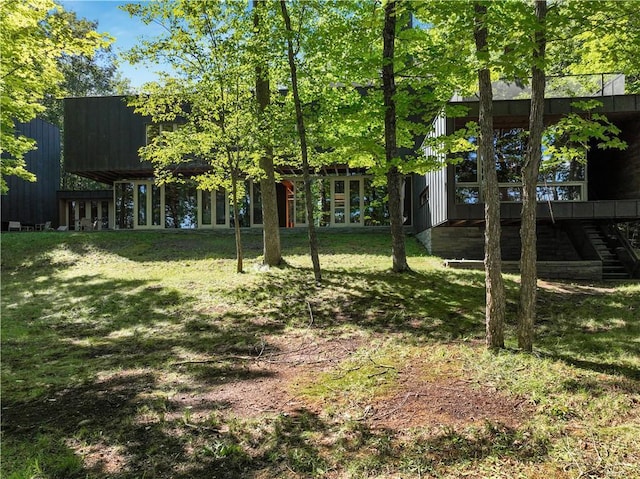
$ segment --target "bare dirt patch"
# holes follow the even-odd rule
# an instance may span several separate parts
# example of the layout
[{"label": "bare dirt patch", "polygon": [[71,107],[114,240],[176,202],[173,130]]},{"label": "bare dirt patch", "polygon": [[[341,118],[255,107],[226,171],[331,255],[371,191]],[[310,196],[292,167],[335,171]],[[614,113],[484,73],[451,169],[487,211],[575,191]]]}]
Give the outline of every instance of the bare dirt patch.
[{"label": "bare dirt patch", "polygon": [[399,383],[393,396],[372,405],[371,414],[367,419],[372,426],[400,430],[421,426],[466,426],[476,423],[482,424],[487,421],[513,427],[518,426],[527,415],[527,407],[523,401],[508,397],[492,389],[458,378],[443,378],[435,380],[425,380],[423,373],[417,365],[410,364],[406,369],[400,372]]},{"label": "bare dirt patch", "polygon": [[176,409],[188,407],[193,409],[193,420],[204,419],[213,412],[211,408],[203,407],[207,404],[217,405],[216,409],[232,416],[250,418],[268,414],[290,413],[308,405],[291,393],[292,386],[300,376],[320,373],[331,369],[359,348],[363,344],[359,338],[325,339],[314,337],[290,336],[285,338],[279,337],[266,337],[266,348],[255,357],[243,358],[243,373],[235,379],[211,386],[207,391],[175,395],[172,401]]},{"label": "bare dirt patch", "polygon": [[[292,393],[299,379],[330,370],[362,346],[362,342],[359,338],[336,339],[270,338],[269,342],[277,353],[264,352],[261,356],[246,362],[243,367],[246,373],[234,380],[210,387],[207,391],[176,395],[172,400],[176,411],[191,408],[193,420],[204,420],[214,409],[235,417],[252,418],[267,414],[287,414],[303,408],[320,413],[324,405],[310,403]],[[411,363],[399,373],[398,384],[392,396],[377,400],[365,408],[360,419],[365,421],[373,428],[400,430],[423,426],[465,426],[488,421],[514,427],[520,425],[529,412],[523,400],[511,398],[494,390],[457,377],[450,377],[426,379],[420,365]]]}]

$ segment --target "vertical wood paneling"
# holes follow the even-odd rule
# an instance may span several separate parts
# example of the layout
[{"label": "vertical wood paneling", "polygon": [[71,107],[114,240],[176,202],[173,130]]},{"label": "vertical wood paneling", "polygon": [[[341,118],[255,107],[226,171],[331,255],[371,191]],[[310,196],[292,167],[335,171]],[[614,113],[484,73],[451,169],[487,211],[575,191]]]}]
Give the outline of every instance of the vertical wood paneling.
[{"label": "vertical wood paneling", "polygon": [[147,168],[139,161],[138,150],[144,144],[144,118],[134,113],[133,109],[127,106],[125,97],[121,96],[105,97],[71,98],[65,99],[65,167],[70,172],[124,170],[139,171]]},{"label": "vertical wood paneling", "polygon": [[39,119],[35,119],[28,123],[15,126],[18,133],[36,140],[37,149],[25,154],[27,169],[36,175],[37,179],[35,183],[25,181],[16,177],[7,177],[9,192],[1,197],[2,222],[19,221],[25,224],[36,224],[57,219],[57,208],[54,200],[56,192],[60,185],[60,136],[58,128],[51,124]]},{"label": "vertical wood paneling", "polygon": [[[447,171],[446,160],[446,156],[438,153],[429,147],[424,147],[423,151],[426,156],[435,156],[438,162],[441,166],[437,169],[424,174],[425,184],[429,189],[429,202],[421,207],[429,209],[426,213],[427,221],[426,227],[432,227],[447,221],[447,206],[446,175]],[[428,136],[433,138],[447,134],[447,120],[443,113],[433,121],[433,130]]]}]

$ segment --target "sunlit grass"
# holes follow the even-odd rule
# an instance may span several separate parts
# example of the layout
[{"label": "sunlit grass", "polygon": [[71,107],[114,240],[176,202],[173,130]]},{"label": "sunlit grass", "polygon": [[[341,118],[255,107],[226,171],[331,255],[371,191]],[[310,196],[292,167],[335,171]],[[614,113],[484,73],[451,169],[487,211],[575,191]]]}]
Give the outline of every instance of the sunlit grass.
[{"label": "sunlit grass", "polygon": [[[267,269],[260,267],[261,235],[246,234],[246,273],[235,274],[233,236],[210,232],[163,232],[26,233],[2,235],[2,406],[10,418],[23,413],[33,424],[18,430],[3,417],[2,475],[13,479],[39,477],[99,478],[110,477],[90,460],[99,449],[123,464],[113,477],[324,477],[538,477],[543,479],[586,477],[638,477],[640,422],[640,284],[588,285],[566,283],[540,288],[534,354],[520,354],[515,348],[516,277],[506,276],[508,298],[506,331],[509,350],[495,354],[484,350],[484,274],[446,269],[410,237],[407,244],[411,274],[391,274],[389,233],[320,232],[323,284],[314,282],[304,232],[282,234],[285,266]],[[287,341],[351,340],[359,346],[322,372],[298,376],[288,388],[309,407],[290,415],[266,414],[258,418],[230,417],[222,403],[200,418],[197,408],[179,406],[172,399],[182,394],[206,394],[214,385],[252,373],[247,359]],[[372,429],[366,423],[367,405],[392,398],[400,372],[411,366],[420,380],[435,384],[456,381],[521,402],[529,412],[517,428],[490,423],[456,427],[427,425],[401,431]],[[78,420],[71,425],[63,419],[68,415]],[[170,468],[180,463],[179,474]]]}]

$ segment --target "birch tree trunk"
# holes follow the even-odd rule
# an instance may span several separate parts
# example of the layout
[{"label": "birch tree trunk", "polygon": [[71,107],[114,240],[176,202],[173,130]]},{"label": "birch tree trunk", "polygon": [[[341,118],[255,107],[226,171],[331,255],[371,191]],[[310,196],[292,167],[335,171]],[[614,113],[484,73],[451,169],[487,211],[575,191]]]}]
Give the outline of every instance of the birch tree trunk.
[{"label": "birch tree trunk", "polygon": [[541,143],[543,128],[545,77],[543,64],[545,56],[546,44],[545,24],[547,8],[546,0],[536,0],[535,5],[535,11],[538,27],[535,33],[535,43],[533,55],[531,105],[529,123],[529,136],[526,153],[525,163],[522,174],[523,184],[523,194],[520,235],[521,239],[521,254],[520,263],[521,281],[518,316],[518,346],[525,351],[532,351],[536,310],[537,291],[536,212],[537,199],[536,190],[541,158]]},{"label": "birch tree trunk", "polygon": [[[483,65],[478,69],[479,91],[479,117],[480,135],[478,145],[478,158],[482,166],[484,199],[485,205],[485,248],[486,308],[486,346],[491,349],[504,348],[504,322],[506,307],[504,284],[501,272],[501,254],[500,237],[501,233],[499,193],[495,161],[492,101],[493,97],[489,67]],[[474,10],[475,14],[474,29],[476,51],[480,60],[486,62],[488,58],[488,30],[486,25],[487,5],[480,3],[474,3]]]}]

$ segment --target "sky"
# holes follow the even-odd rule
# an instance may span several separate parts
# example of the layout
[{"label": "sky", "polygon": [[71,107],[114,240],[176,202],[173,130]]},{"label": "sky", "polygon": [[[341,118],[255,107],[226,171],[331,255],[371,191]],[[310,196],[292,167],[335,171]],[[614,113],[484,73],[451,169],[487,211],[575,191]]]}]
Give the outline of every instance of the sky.
[{"label": "sky", "polygon": [[154,27],[146,25],[137,18],[131,18],[128,13],[118,8],[120,6],[130,2],[114,0],[62,0],[58,2],[68,11],[75,11],[78,17],[98,22],[98,31],[107,33],[116,39],[111,48],[119,57],[119,68],[124,77],[129,78],[133,87],[138,87],[144,83],[156,79],[153,67],[133,66],[120,57],[121,52],[126,51],[138,42],[141,37],[154,35]]}]

